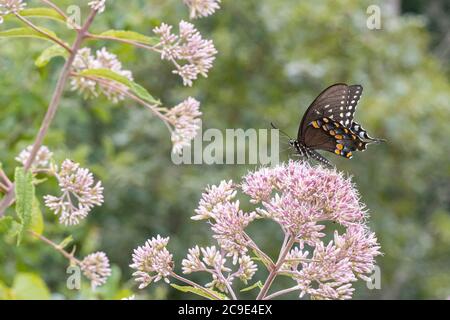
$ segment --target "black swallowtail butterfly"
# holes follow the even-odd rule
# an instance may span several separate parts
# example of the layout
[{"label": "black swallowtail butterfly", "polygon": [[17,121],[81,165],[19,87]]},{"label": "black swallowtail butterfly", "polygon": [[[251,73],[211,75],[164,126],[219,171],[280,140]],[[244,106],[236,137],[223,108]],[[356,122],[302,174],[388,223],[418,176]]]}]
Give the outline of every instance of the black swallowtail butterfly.
[{"label": "black swallowtail butterfly", "polygon": [[352,158],[353,151],[364,151],[369,143],[386,141],[370,137],[360,124],[353,120],[354,114],[363,89],[361,85],[348,85],[341,83],[337,83],[323,90],[307,109],[301,121],[298,132],[297,139],[290,139],[289,143],[296,151],[298,155],[308,159],[312,158],[324,164],[331,166],[330,162],[315,150],[323,150],[328,151],[349,159]]}]

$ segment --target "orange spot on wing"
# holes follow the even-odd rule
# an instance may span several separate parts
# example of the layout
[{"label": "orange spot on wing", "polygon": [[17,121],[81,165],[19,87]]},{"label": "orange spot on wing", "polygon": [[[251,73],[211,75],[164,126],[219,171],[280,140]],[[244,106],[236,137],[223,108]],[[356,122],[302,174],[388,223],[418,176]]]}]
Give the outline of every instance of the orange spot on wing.
[{"label": "orange spot on wing", "polygon": [[335,153],[338,155],[342,154],[341,153],[341,151],[337,149],[336,148]]},{"label": "orange spot on wing", "polygon": [[335,138],[339,140],[344,138],[343,137],[342,135],[341,135],[335,135]]},{"label": "orange spot on wing", "polygon": [[342,150],[343,149],[343,145],[341,144],[337,144],[336,147],[338,150]]},{"label": "orange spot on wing", "polygon": [[314,128],[319,128],[320,127],[317,121],[313,121],[312,124]]}]

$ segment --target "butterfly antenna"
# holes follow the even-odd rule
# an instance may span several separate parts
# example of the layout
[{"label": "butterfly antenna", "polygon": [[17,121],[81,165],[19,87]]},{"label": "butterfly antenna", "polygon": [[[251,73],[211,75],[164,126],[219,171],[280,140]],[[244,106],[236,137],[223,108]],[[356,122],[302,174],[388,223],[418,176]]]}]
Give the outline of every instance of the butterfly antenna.
[{"label": "butterfly antenna", "polygon": [[273,128],[280,131],[281,133],[287,137],[287,138],[292,139],[289,135],[280,129],[278,128],[271,122],[271,124],[272,128]]},{"label": "butterfly antenna", "polygon": [[385,139],[374,138],[370,138],[370,141],[374,143],[383,143],[388,141]]}]

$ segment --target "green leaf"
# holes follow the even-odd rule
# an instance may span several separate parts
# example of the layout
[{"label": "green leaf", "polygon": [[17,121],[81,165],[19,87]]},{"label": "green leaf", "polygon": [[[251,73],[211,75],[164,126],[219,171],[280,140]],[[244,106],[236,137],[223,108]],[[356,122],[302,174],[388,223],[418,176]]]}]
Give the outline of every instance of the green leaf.
[{"label": "green leaf", "polygon": [[9,216],[7,217],[3,217],[0,221],[0,234],[4,234],[6,239],[12,239],[20,234],[22,228],[20,224],[11,217]]},{"label": "green leaf", "polygon": [[152,46],[158,44],[161,40],[157,37],[151,37],[138,33],[139,32],[120,30],[109,30],[98,35],[101,36],[105,36],[118,39],[121,40],[127,40],[137,42],[148,45]]},{"label": "green leaf", "polygon": [[15,277],[13,282],[12,291],[15,299],[20,300],[48,300],[51,298],[49,290],[44,281],[38,275],[31,273],[18,273]]},{"label": "green leaf", "polygon": [[[54,42],[53,41],[44,35],[38,32],[33,29],[26,27],[22,27],[18,28],[14,28],[3,31],[0,32],[0,38],[15,38],[28,37],[42,39]],[[60,40],[54,32],[48,29],[42,27],[38,27],[63,43],[64,41]]]},{"label": "green leaf", "polygon": [[30,229],[36,233],[36,234],[40,235],[43,233],[44,227],[44,222],[42,213],[40,207],[40,203],[37,197],[34,197],[32,204],[32,213],[30,225]]},{"label": "green leaf", "polygon": [[[65,23],[66,21],[64,17],[60,15],[57,11],[51,8],[47,8],[40,7],[36,8],[32,8],[26,9],[20,11],[20,15],[26,17],[31,17],[46,18],[59,21]],[[10,14],[5,17],[16,17],[12,14]]]},{"label": "green leaf", "polygon": [[254,289],[257,288],[261,289],[263,286],[262,282],[260,281],[257,282],[250,286],[240,290],[240,292],[246,292]]},{"label": "green leaf", "polygon": [[152,104],[161,104],[161,101],[159,100],[154,99],[154,98],[145,88],[138,84],[134,82],[131,82],[131,89],[137,96],[146,101]]},{"label": "green leaf", "polygon": [[64,240],[60,242],[58,246],[62,249],[63,249],[69,245],[69,244],[73,242],[74,239],[73,239],[72,235],[67,236]]},{"label": "green leaf", "polygon": [[0,234],[4,234],[8,232],[11,228],[14,221],[14,220],[11,216],[7,216],[0,219]]},{"label": "green leaf", "polygon": [[40,68],[41,68],[47,65],[50,61],[52,59],[56,57],[62,57],[66,58],[68,57],[68,53],[66,49],[58,45],[54,45],[44,50],[35,61],[35,65]]},{"label": "green leaf", "polygon": [[33,201],[35,197],[35,191],[33,183],[33,176],[30,170],[26,172],[23,167],[17,167],[15,171],[15,183],[16,205],[16,211],[21,227],[21,229],[18,235],[17,244],[20,244],[22,238],[24,234],[28,229],[31,222],[33,210]]},{"label": "green leaf", "polygon": [[217,300],[214,296],[209,293],[209,292],[213,292],[216,296],[218,296],[223,300],[227,300],[228,298],[227,296],[221,293],[212,290],[206,289],[200,289],[195,287],[189,286],[181,286],[174,284],[170,284],[172,287],[182,292],[189,293],[193,293],[202,297],[212,300]]},{"label": "green leaf", "polygon": [[130,90],[140,98],[152,104],[161,104],[161,102],[153,97],[145,88],[123,76],[115,72],[108,69],[87,69],[80,72],[79,73],[80,76],[91,76],[111,80],[122,84],[129,88]]}]

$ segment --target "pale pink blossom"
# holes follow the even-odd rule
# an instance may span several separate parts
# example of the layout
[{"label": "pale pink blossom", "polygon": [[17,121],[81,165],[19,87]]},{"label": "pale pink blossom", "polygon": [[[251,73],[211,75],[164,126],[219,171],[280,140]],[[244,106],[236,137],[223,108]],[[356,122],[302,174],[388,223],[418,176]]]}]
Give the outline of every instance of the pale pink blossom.
[{"label": "pale pink blossom", "polygon": [[199,111],[200,103],[193,98],[189,97],[184,101],[169,110],[166,114],[166,116],[169,122],[173,127],[171,139],[173,144],[172,152],[179,154],[185,146],[189,146],[192,139],[196,136],[199,129],[201,121],[199,117],[203,114]]},{"label": "pale pink blossom", "polygon": [[190,18],[192,19],[204,17],[211,15],[217,10],[220,8],[220,4],[221,0],[183,0],[185,4],[189,7],[190,11]]},{"label": "pale pink blossom", "polygon": [[166,248],[169,241],[169,237],[163,239],[159,234],[158,236],[146,241],[146,242],[143,246],[139,246],[134,252],[132,256],[133,262],[130,267],[136,270],[133,274],[135,278],[136,282],[140,283],[139,288],[142,289],[149,285],[150,283],[160,281],[158,280],[163,279],[167,282],[169,282],[169,277],[173,269],[173,256]]},{"label": "pale pink blossom", "polygon": [[56,214],[61,216],[59,218],[60,223],[67,225],[73,225],[77,224],[88,215],[94,206],[100,206],[103,202],[103,188],[100,181],[95,183],[92,173],[87,169],[81,168],[79,164],[67,159],[62,163],[60,172],[54,172],[62,192],[60,196],[47,195],[44,197],[46,206]]},{"label": "pale pink blossom", "polygon": [[100,13],[104,12],[106,5],[106,0],[92,0],[94,1],[90,1],[88,4],[91,8],[98,11],[98,13]]},{"label": "pale pink blossom", "polygon": [[80,265],[84,275],[90,280],[93,288],[103,285],[111,274],[111,270],[109,260],[104,252],[97,252],[88,255],[81,261]]},{"label": "pale pink blossom", "polygon": [[[359,194],[350,179],[345,177],[334,169],[327,169],[319,166],[313,167],[304,162],[291,161],[276,168],[264,168],[248,174],[244,179],[242,190],[251,197],[252,202],[257,203],[262,201],[266,209],[261,211],[275,219],[282,218],[281,214],[290,215],[289,211],[281,208],[285,205],[294,210],[298,208],[299,212],[309,211],[314,217],[311,221],[330,220],[345,225],[362,222],[367,215],[364,206],[359,200]],[[270,197],[275,191],[279,194],[278,198]],[[293,226],[296,221],[292,221]]]},{"label": "pale pink blossom", "polygon": [[223,181],[218,185],[208,186],[202,196],[198,207],[195,211],[196,215],[191,217],[191,219],[196,220],[201,220],[205,219],[214,218],[213,209],[218,205],[227,202],[231,201],[235,197],[237,192],[234,187],[232,180],[227,181]]},{"label": "pale pink blossom", "polygon": [[193,272],[203,271],[206,270],[206,266],[201,260],[201,256],[200,258],[201,252],[199,247],[198,245],[188,250],[188,252],[187,256],[182,262],[182,272],[186,274],[189,274]]},{"label": "pale pink blossom", "polygon": [[256,214],[255,212],[245,213],[239,208],[239,201],[234,202],[226,202],[223,204],[218,204],[213,210],[213,218],[211,222],[211,229],[214,234],[213,236],[217,241],[220,246],[226,253],[226,256],[233,257],[233,264],[236,264],[239,257],[245,254],[248,250],[248,241],[246,238],[244,230],[255,218]]},{"label": "pale pink blossom", "polygon": [[246,284],[251,280],[258,269],[257,266],[251,258],[251,257],[247,255],[243,255],[239,258],[238,263],[239,261],[239,267],[238,271],[233,275],[237,277],[243,282]]},{"label": "pale pink blossom", "polygon": [[[375,257],[380,255],[380,248],[375,235],[366,225],[366,211],[351,180],[335,170],[320,167],[313,167],[306,163],[292,161],[274,168],[262,168],[246,175],[240,185],[229,181],[222,181],[218,186],[206,187],[192,220],[207,220],[219,247],[213,246],[204,248],[197,246],[190,249],[187,256],[182,262],[182,273],[205,272],[211,275],[212,280],[204,286],[210,289],[216,289],[234,298],[233,281],[238,278],[245,283],[252,279],[258,269],[256,261],[263,260],[272,277],[281,275],[290,277],[296,284],[288,292],[297,291],[300,297],[307,296],[312,299],[350,299],[354,293],[353,283],[359,279],[368,280],[375,267]],[[257,246],[245,229],[256,219],[264,219],[276,222],[284,233],[284,240],[278,258],[274,261]],[[240,201],[236,200],[238,188],[250,198],[250,202],[257,207],[248,214],[240,209]],[[259,298],[269,298],[267,294],[269,287],[263,285]],[[146,272],[139,281],[149,283],[153,278]],[[162,263],[153,270],[157,273],[165,271]],[[270,299],[286,292],[282,291],[270,294]],[[249,254],[255,254],[258,259],[253,260]],[[251,289],[258,287],[257,282],[252,285]],[[331,241],[326,235],[335,237]],[[227,258],[231,258],[232,262],[227,262]]]},{"label": "pale pink blossom", "polygon": [[212,41],[203,39],[201,35],[196,29],[193,24],[183,21],[179,22],[179,35],[172,33],[172,27],[164,23],[153,29],[154,33],[159,36],[160,40],[155,47],[161,54],[161,59],[171,61],[175,67],[174,73],[179,75],[183,80],[183,84],[187,86],[192,86],[194,80],[196,80],[199,74],[206,77],[209,70],[212,66],[217,52]]},{"label": "pale pink blossom", "polygon": [[[50,167],[53,154],[46,146],[41,146],[39,149],[33,162],[31,165],[31,168],[36,170],[41,169],[47,169]],[[15,159],[23,165],[25,166],[31,154],[31,153],[33,146],[32,144],[21,151],[17,157]]]}]

